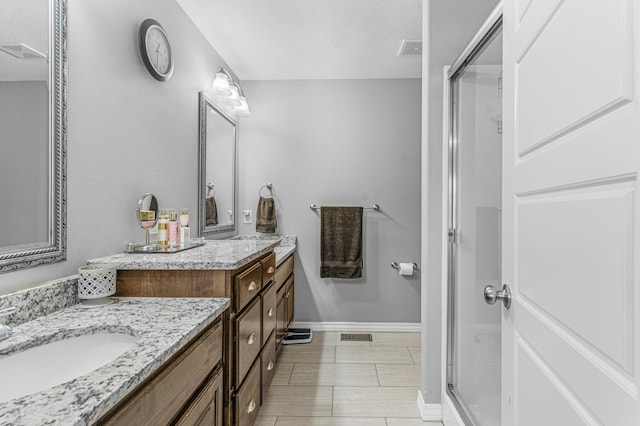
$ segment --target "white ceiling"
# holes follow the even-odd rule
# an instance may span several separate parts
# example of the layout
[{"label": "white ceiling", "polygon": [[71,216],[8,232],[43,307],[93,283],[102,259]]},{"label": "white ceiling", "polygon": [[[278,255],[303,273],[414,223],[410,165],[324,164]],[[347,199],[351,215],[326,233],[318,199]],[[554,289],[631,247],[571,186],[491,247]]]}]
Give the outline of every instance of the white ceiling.
[{"label": "white ceiling", "polygon": [[403,39],[421,40],[422,15],[421,0],[182,0],[177,0],[203,34],[241,80],[342,79],[421,78],[421,55],[397,56]]}]

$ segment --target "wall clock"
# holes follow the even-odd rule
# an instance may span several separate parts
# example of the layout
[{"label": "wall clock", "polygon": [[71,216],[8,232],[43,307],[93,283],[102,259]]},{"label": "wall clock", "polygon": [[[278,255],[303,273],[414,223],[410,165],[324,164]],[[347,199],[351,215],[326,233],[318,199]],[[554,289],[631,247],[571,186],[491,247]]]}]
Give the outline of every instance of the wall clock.
[{"label": "wall clock", "polygon": [[166,81],[171,77],[173,70],[173,57],[168,38],[162,26],[155,19],[145,19],[140,25],[138,34],[139,48],[141,57],[145,66],[150,74],[158,81]]}]

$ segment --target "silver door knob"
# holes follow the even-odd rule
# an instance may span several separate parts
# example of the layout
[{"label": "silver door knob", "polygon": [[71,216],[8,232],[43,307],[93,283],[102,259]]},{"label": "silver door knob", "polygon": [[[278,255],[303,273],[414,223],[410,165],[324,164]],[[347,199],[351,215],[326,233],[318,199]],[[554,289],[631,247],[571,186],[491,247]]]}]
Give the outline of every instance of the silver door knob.
[{"label": "silver door knob", "polygon": [[484,289],[484,299],[487,304],[493,305],[497,301],[501,300],[505,308],[509,309],[511,305],[511,292],[509,286],[506,284],[504,284],[502,290],[497,292],[493,285],[487,285]]}]

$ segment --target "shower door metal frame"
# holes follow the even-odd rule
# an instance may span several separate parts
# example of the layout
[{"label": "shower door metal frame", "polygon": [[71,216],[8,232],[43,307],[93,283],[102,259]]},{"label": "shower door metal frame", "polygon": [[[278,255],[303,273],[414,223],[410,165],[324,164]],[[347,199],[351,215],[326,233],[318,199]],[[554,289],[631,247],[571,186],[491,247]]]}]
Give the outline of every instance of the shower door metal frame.
[{"label": "shower door metal frame", "polygon": [[456,336],[455,331],[456,271],[458,262],[457,255],[457,246],[460,236],[458,225],[458,174],[459,170],[458,157],[459,136],[458,85],[459,79],[467,68],[484,50],[502,30],[502,2],[499,3],[477,33],[450,67],[448,72],[449,94],[449,123],[448,148],[448,177],[447,255],[447,352],[446,391],[460,416],[466,425],[474,425],[473,417],[457,395],[453,385],[454,375],[453,365],[455,352],[454,343]]}]

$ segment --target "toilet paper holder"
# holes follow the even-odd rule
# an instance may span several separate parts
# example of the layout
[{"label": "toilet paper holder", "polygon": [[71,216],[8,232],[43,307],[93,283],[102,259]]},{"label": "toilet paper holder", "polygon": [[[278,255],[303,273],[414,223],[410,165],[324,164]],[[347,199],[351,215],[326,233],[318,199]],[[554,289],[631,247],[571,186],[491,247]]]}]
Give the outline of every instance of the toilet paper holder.
[{"label": "toilet paper holder", "polygon": [[[400,264],[397,262],[392,262],[391,265],[392,268],[399,270],[400,268]],[[410,263],[412,264],[414,271],[419,269],[417,263],[413,262]]]}]

